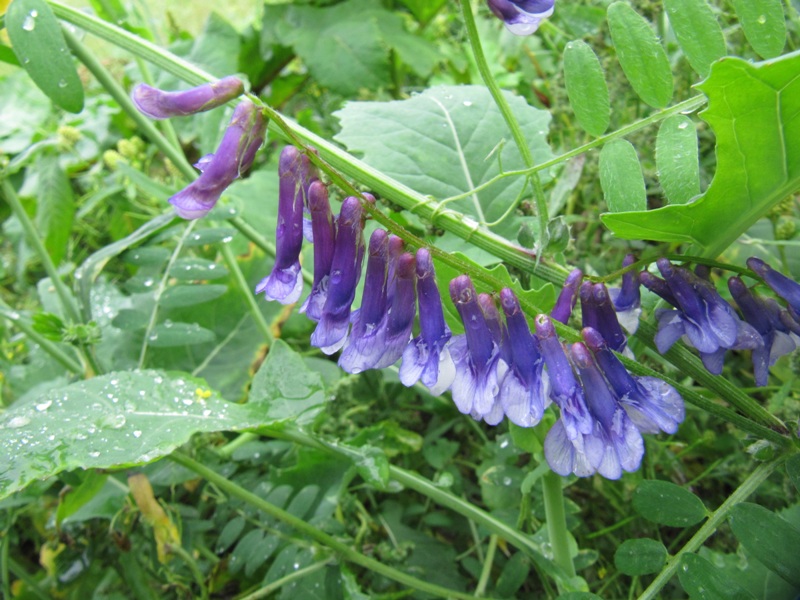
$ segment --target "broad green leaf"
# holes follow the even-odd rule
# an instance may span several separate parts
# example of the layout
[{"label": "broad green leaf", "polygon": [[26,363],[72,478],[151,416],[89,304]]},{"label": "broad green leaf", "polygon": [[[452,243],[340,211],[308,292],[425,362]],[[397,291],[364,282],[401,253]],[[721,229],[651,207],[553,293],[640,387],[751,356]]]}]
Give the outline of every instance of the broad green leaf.
[{"label": "broad green leaf", "polygon": [[69,490],[67,494],[61,495],[60,500],[56,514],[56,521],[59,526],[64,519],[71,516],[96,496],[105,485],[109,475],[92,470],[87,472],[83,481],[80,485]]},{"label": "broad green leaf", "polygon": [[238,72],[238,58],[241,46],[241,41],[238,31],[222,16],[216,12],[212,12],[205,23],[202,31],[194,42],[188,57],[191,62],[198,65],[217,77],[224,77]]},{"label": "broad green leaf", "polygon": [[766,59],[774,58],[780,55],[784,47],[786,39],[786,16],[785,18],[781,0],[732,0],[732,3],[744,31],[745,35],[757,54]]},{"label": "broad green leaf", "polygon": [[228,271],[226,267],[213,261],[199,258],[180,258],[175,261],[170,270],[170,275],[179,280],[205,280],[222,278],[228,275]]},{"label": "broad green leaf", "polygon": [[599,166],[600,172],[600,182],[608,209],[613,213],[647,209],[647,201],[645,185],[640,163],[636,150],[631,143],[625,140],[614,140],[604,146],[600,154]]},{"label": "broad green leaf", "polygon": [[711,76],[698,87],[709,96],[709,106],[701,115],[712,127],[717,138],[717,170],[713,180],[704,194],[690,204],[666,206],[655,210],[602,215],[603,223],[620,238],[695,243],[694,253],[714,258],[776,204],[800,188],[800,78],[800,53],[796,52],[774,60],[755,64],[736,58],[724,58],[713,65]]},{"label": "broad green leaf", "polygon": [[250,428],[268,422],[261,406],[230,404],[208,390],[203,381],[180,375],[148,370],[111,373],[76,383],[19,401],[0,415],[0,450],[5,458],[0,468],[0,499],[39,479],[53,476],[63,471],[81,468],[123,468],[146,463],[168,454],[187,441],[193,433]]},{"label": "broad green leaf", "polygon": [[697,135],[693,121],[688,117],[681,115],[674,115],[664,120],[659,129],[656,141],[656,164],[661,185],[669,203],[674,204],[684,204],[690,202],[692,198],[700,194],[699,163]]},{"label": "broad green leaf", "polygon": [[[440,200],[467,193],[500,173],[499,160],[505,171],[523,168],[524,164],[504,120],[484,86],[439,86],[425,91],[407,100],[387,102],[350,102],[335,114],[341,121],[341,132],[335,137],[352,152],[362,154],[364,162],[422,193]],[[503,178],[482,191],[451,202],[448,206],[465,213],[480,223],[490,223],[501,218],[523,192],[524,178]],[[521,97],[505,92],[512,111],[518,120],[536,163],[546,162],[553,156],[546,140],[550,118],[549,113],[529,106]],[[493,231],[509,239],[515,239],[522,219],[513,213],[492,227]],[[451,251],[472,249],[472,245],[458,241],[459,247],[448,246],[446,235],[439,246]],[[542,173],[546,181],[549,173]]]},{"label": "broad green leaf", "polygon": [[58,156],[43,155],[36,162],[32,170],[32,176],[22,188],[19,195],[32,197],[36,203],[35,225],[40,235],[44,238],[45,246],[53,262],[58,265],[65,256],[70,237],[75,210],[74,194],[68,177],[59,164]]},{"label": "broad green leaf", "polygon": [[160,301],[160,305],[166,308],[170,308],[190,306],[210,301],[220,297],[225,294],[228,289],[226,285],[199,284],[193,285],[178,285],[168,288],[161,297]]},{"label": "broad green leaf", "polygon": [[795,454],[789,458],[786,463],[786,470],[789,477],[797,490],[800,491],[800,454]]},{"label": "broad green leaf", "polygon": [[0,78],[0,112],[3,116],[0,120],[0,145],[5,153],[10,155],[20,153],[28,149],[38,136],[38,128],[51,112],[52,105],[50,101],[31,80],[25,72],[19,71]]},{"label": "broad green leaf", "polygon": [[592,136],[601,136],[609,126],[610,116],[610,105],[609,94],[602,67],[599,60],[590,46],[583,41],[579,40],[570,42],[566,46],[564,52],[564,72],[566,88],[570,103],[579,125]]},{"label": "broad green leaf", "polygon": [[740,586],[707,560],[693,553],[684,553],[681,558],[681,566],[679,570],[679,581],[691,600],[755,600],[755,596]]},{"label": "broad green leaf", "polygon": [[516,552],[508,561],[505,565],[497,580],[496,587],[496,592],[498,596],[505,598],[511,598],[515,596],[527,579],[531,568],[530,560],[523,552]]},{"label": "broad green leaf", "polygon": [[726,43],[722,30],[711,8],[706,0],[664,0],[664,7],[670,19],[670,23],[685,56],[692,68],[702,77],[707,77],[710,72],[712,63],[727,54]]},{"label": "broad green leaf", "polygon": [[659,541],[647,538],[627,539],[617,548],[614,557],[615,566],[623,573],[630,576],[638,576],[659,572],[664,565],[668,554],[664,545]]},{"label": "broad green leaf", "polygon": [[196,323],[173,322],[168,320],[155,326],[150,333],[147,340],[149,346],[159,348],[168,348],[182,346],[189,346],[207,343],[215,341],[215,334],[211,331],[202,327]]},{"label": "broad green leaf", "polygon": [[755,557],[768,568],[793,585],[800,586],[800,531],[794,527],[786,520],[764,507],[753,503],[741,503],[733,508],[729,517],[729,523],[734,534],[750,555]]},{"label": "broad green leaf", "polygon": [[45,0],[13,0],[5,16],[6,28],[15,53],[19,61],[39,88],[56,104],[68,112],[78,113],[83,109],[84,99],[84,91],[71,55],[67,48],[60,24]]},{"label": "broad green leaf", "polygon": [[622,69],[637,95],[646,103],[656,108],[663,108],[670,102],[673,92],[673,80],[669,61],[650,24],[625,2],[615,2],[608,7],[607,17],[611,35]]},{"label": "broad green leaf", "polygon": [[687,527],[697,523],[706,517],[706,510],[701,500],[691,492],[671,482],[656,480],[645,480],[640,483],[633,495],[633,506],[637,513],[652,522],[673,527]]}]

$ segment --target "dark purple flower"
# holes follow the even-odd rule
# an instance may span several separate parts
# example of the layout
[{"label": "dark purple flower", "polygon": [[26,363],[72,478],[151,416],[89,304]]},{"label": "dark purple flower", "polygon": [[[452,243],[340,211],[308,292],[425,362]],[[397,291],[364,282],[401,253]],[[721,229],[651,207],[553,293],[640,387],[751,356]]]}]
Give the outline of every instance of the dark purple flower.
[{"label": "dark purple flower", "polygon": [[533,34],[538,28],[542,20],[550,16],[553,12],[555,0],[488,0],[488,5],[491,11],[505,23],[507,29],[512,33],[520,36]]},{"label": "dark purple flower", "polygon": [[597,329],[613,350],[620,352],[626,351],[627,340],[620,325],[607,289],[603,283],[593,284],[587,281],[581,285],[580,294],[582,313],[582,326]]},{"label": "dark purple flower", "polygon": [[596,472],[609,479],[618,479],[624,471],[632,472],[639,468],[644,452],[644,443],[640,432],[618,402],[588,348],[582,342],[571,345],[570,353],[583,385],[592,430],[573,439],[568,436],[562,417],[549,431],[544,444],[545,455],[552,470],[561,475],[574,474],[581,477],[588,476]]},{"label": "dark purple flower", "polygon": [[[389,285],[390,292],[386,295],[391,297],[386,325],[383,353],[374,368],[385,368],[397,362],[402,356],[412,337],[412,330],[416,309],[415,272],[415,256],[409,253],[404,253],[396,259],[394,269],[390,269],[393,273],[393,278]],[[390,255],[390,266],[392,260]]]},{"label": "dark purple flower", "polygon": [[260,282],[256,289],[256,293],[264,292],[267,300],[275,300],[284,304],[292,304],[298,300],[302,292],[303,282],[299,257],[302,248],[303,236],[303,213],[306,196],[304,176],[308,171],[308,158],[292,146],[286,146],[281,153],[278,170],[279,176],[278,220],[276,234],[276,255],[272,273]]},{"label": "dark purple flower", "polygon": [[792,319],[788,312],[782,320],[782,313],[786,313],[774,299],[754,295],[739,277],[731,277],[727,283],[732,296],[739,307],[746,321],[755,328],[763,340],[763,344],[753,349],[752,356],[756,386],[767,386],[769,369],[780,357],[793,351],[800,343],[800,338],[786,325],[787,319]]},{"label": "dark purple flower", "polygon": [[395,282],[395,271],[400,257],[405,251],[405,242],[398,236],[390,234],[388,251],[389,259],[387,280],[389,283],[387,295],[387,303],[391,306],[395,289],[394,280]]},{"label": "dark purple flower", "polygon": [[580,269],[574,269],[567,277],[557,300],[551,312],[551,318],[562,323],[567,324],[571,315],[577,300],[579,288],[584,275]]},{"label": "dark purple flower", "polygon": [[672,386],[660,379],[653,377],[631,375],[595,329],[585,328],[581,333],[585,343],[593,353],[596,361],[616,398],[626,411],[633,422],[642,433],[657,433],[661,431],[671,434],[676,432],[685,415],[684,403],[681,396]]},{"label": "dark purple flower", "polygon": [[439,395],[449,388],[455,376],[455,367],[447,344],[451,337],[451,333],[445,322],[441,298],[436,281],[434,268],[430,253],[426,248],[420,248],[416,254],[416,269],[420,334],[408,344],[403,353],[399,376],[402,383],[408,387],[420,380],[433,395]]},{"label": "dark purple flower", "polygon": [[450,294],[464,324],[465,334],[452,337],[450,344],[450,353],[456,369],[456,374],[451,389],[454,402],[460,412],[472,415],[476,420],[483,419],[487,416],[494,422],[497,413],[496,400],[502,380],[508,368],[506,364],[500,357],[500,350],[494,339],[478,302],[478,296],[468,275],[461,275],[450,281]]},{"label": "dark purple flower", "polygon": [[[619,323],[627,332],[631,334],[635,333],[638,327],[641,310],[641,301],[640,286],[638,272],[634,271],[628,271],[623,276],[622,284],[621,288],[609,288],[609,294],[618,318]],[[624,259],[622,265],[624,269],[635,263],[635,257],[629,253]]]},{"label": "dark purple flower", "polygon": [[334,252],[336,227],[334,218],[330,208],[327,189],[323,183],[317,180],[311,183],[308,189],[308,205],[311,216],[314,244],[314,280],[311,292],[300,309],[300,313],[305,313],[312,321],[319,321],[321,317],[328,291],[332,261]]},{"label": "dark purple flower", "polygon": [[800,284],[787,277],[774,269],[768,264],[762,260],[755,257],[752,257],[747,260],[747,266],[767,283],[767,284],[775,293],[789,304],[790,310],[795,321],[800,321]]},{"label": "dark purple flower", "polygon": [[189,115],[210,110],[220,106],[244,93],[244,87],[242,81],[233,76],[229,76],[212,83],[208,83],[183,91],[164,91],[145,84],[139,84],[133,90],[131,96],[139,111],[154,119],[166,119],[172,117]]},{"label": "dark purple flower", "polygon": [[366,273],[361,307],[351,315],[351,331],[338,362],[340,367],[350,373],[358,373],[374,367],[385,350],[386,322],[388,317],[386,300],[387,288],[388,232],[377,228],[370,237]]},{"label": "dark purple flower", "polygon": [[251,102],[244,100],[237,105],[229,125],[217,150],[210,158],[206,157],[203,161],[202,172],[198,178],[181,191],[171,197],[168,201],[174,205],[178,215],[186,219],[195,219],[205,216],[214,206],[223,192],[231,183],[251,166],[256,152],[263,142],[266,124],[259,109]]},{"label": "dark purple flower", "polygon": [[538,340],[532,335],[525,316],[520,307],[519,302],[511,289],[505,288],[500,293],[500,301],[506,318],[508,341],[510,352],[510,368],[502,382],[498,398],[505,415],[514,423],[522,427],[533,427],[540,422],[545,408],[550,402],[548,396],[549,388],[547,376],[543,373],[544,361],[539,350]]},{"label": "dark purple flower", "polygon": [[321,317],[311,337],[311,344],[321,349],[325,354],[332,354],[341,348],[345,343],[349,329],[351,308],[360,276],[364,249],[363,229],[364,225],[364,211],[358,198],[352,196],[346,198],[343,202],[337,222],[337,230],[327,294]]}]

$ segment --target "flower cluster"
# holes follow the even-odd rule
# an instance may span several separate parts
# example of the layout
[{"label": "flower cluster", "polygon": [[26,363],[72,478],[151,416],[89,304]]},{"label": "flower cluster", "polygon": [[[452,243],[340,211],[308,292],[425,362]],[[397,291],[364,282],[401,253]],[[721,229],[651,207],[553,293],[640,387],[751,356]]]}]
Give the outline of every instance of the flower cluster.
[{"label": "flower cluster", "polygon": [[553,14],[555,0],[488,0],[488,6],[493,13],[505,23],[507,29],[512,33],[520,36],[531,35],[536,31],[543,20]]},{"label": "flower cluster", "polygon": [[[203,157],[194,165],[202,173],[195,181],[169,199],[178,215],[186,219],[196,219],[205,216],[215,205],[226,188],[252,166],[256,153],[263,143],[267,124],[260,110],[250,100],[243,100],[237,106],[216,152]],[[216,82],[202,85],[185,91],[164,91],[141,83],[133,89],[132,98],[137,107],[142,113],[155,119],[163,119],[194,114],[218,107],[242,94],[244,89],[242,82],[234,77],[227,77]]]}]

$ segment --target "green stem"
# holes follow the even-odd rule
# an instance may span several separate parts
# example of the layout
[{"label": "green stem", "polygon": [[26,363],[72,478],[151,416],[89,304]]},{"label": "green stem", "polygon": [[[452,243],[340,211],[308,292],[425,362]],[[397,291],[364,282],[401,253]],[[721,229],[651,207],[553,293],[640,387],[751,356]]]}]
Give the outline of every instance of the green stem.
[{"label": "green stem", "polygon": [[710,517],[678,553],[671,557],[665,567],[642,594],[638,600],[651,600],[657,597],[661,589],[666,585],[676,572],[680,565],[682,555],[697,551],[710,536],[714,534],[717,529],[736,505],[746,500],[769,475],[781,464],[786,460],[787,456],[782,456],[772,461],[760,464],[750,475],[725,501]]},{"label": "green stem", "polygon": [[[550,471],[542,477],[542,485],[548,535],[553,554],[553,560],[558,565],[572,578],[576,575],[574,565],[570,553],[563,492],[563,478],[554,472]],[[559,585],[560,592],[566,591]]]},{"label": "green stem", "polygon": [[36,331],[30,323],[24,319],[21,314],[9,307],[4,301],[0,300],[0,314],[11,322],[44,351],[52,357],[63,366],[76,375],[84,375],[84,370],[80,363],[63,351],[59,346]]},{"label": "green stem", "polygon": [[75,323],[81,323],[80,312],[72,296],[57,271],[56,267],[43,243],[42,238],[24,208],[13,187],[5,177],[1,177],[0,186],[8,204],[20,223],[25,234],[26,240],[37,255],[51,281],[60,300],[66,316]]},{"label": "green stem", "polygon": [[268,345],[271,344],[274,340],[271,330],[262,313],[257,303],[256,296],[252,293],[241,269],[228,243],[221,244],[221,252],[224,260],[230,271],[233,275],[236,283],[247,304],[249,310],[256,323],[256,325],[263,335]]},{"label": "green stem", "polygon": [[175,462],[191,470],[224,492],[260,510],[266,514],[285,523],[301,533],[338,553],[344,560],[356,564],[411,588],[442,598],[454,598],[464,600],[472,600],[472,596],[421,580],[379,562],[356,551],[337,539],[241,487],[218,473],[187,456],[176,452],[168,457]]},{"label": "green stem", "polygon": [[183,547],[170,545],[169,548],[169,552],[181,558],[188,567],[201,591],[200,596],[201,600],[208,600],[209,596],[209,591],[205,582],[205,578],[199,568],[194,559]]},{"label": "green stem", "polygon": [[548,220],[547,202],[544,195],[540,179],[537,171],[531,171],[536,165],[528,144],[523,134],[518,122],[500,88],[492,74],[484,54],[471,6],[471,0],[459,0],[468,38],[480,75],[492,96],[510,131],[517,147],[528,170],[533,189],[540,229],[540,239],[546,240]]},{"label": "green stem", "polygon": [[280,589],[293,581],[300,579],[325,567],[331,564],[331,560],[320,561],[291,573],[267,585],[252,593],[237,599],[238,600],[259,600],[266,597]]},{"label": "green stem", "polygon": [[489,539],[489,543],[484,561],[482,570],[476,588],[474,596],[477,597],[482,597],[485,593],[489,580],[493,566],[495,553],[497,548],[498,538],[497,534],[492,534]]},{"label": "green stem", "polygon": [[22,565],[13,559],[9,557],[9,569],[12,574],[25,583],[29,591],[33,593],[33,595],[42,600],[52,600],[52,596],[45,593],[39,586],[39,584],[36,579],[27,572]]}]

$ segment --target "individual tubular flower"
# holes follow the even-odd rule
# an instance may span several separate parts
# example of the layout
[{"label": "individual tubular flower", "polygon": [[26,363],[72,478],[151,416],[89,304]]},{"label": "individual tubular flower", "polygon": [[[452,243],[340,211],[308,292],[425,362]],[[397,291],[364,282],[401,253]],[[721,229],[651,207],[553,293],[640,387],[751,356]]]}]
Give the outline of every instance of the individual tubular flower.
[{"label": "individual tubular flower", "polygon": [[336,227],[334,218],[330,208],[327,189],[323,183],[317,180],[311,183],[308,189],[308,205],[311,216],[314,244],[314,279],[311,291],[300,309],[300,313],[305,313],[309,319],[319,322],[328,292],[332,260],[334,252]]},{"label": "individual tubular flower", "polygon": [[560,418],[554,427],[560,427],[569,440],[579,440],[580,434],[588,434],[592,432],[593,426],[588,412],[583,389],[577,380],[550,318],[545,315],[538,315],[535,320],[536,332],[542,356],[546,365],[550,387],[549,396],[559,407],[561,414]]},{"label": "individual tubular flower", "polygon": [[332,354],[344,345],[348,333],[350,313],[361,271],[361,267],[364,251],[363,228],[363,209],[358,198],[352,196],[346,198],[343,202],[337,222],[337,231],[332,260],[328,292],[319,321],[311,337],[311,344],[320,348],[325,354]]},{"label": "individual tubular flower", "polygon": [[732,296],[739,307],[746,321],[755,328],[763,340],[763,344],[752,350],[752,358],[756,386],[767,386],[769,369],[780,357],[795,350],[800,340],[785,323],[792,317],[787,314],[782,320],[782,313],[786,312],[775,300],[754,295],[739,277],[731,277],[727,283]]},{"label": "individual tubular flower", "polygon": [[624,471],[632,472],[639,468],[644,452],[644,443],[640,432],[618,402],[588,348],[582,342],[571,345],[570,353],[584,387],[592,431],[575,439],[569,439],[563,426],[559,428],[560,420],[549,431],[544,444],[545,455],[553,471],[562,475],[573,473],[578,476],[588,476],[596,472],[609,479],[618,479]]},{"label": "individual tubular flower", "polygon": [[395,273],[400,256],[405,252],[405,243],[399,236],[393,235],[389,235],[388,252],[389,257],[387,279],[388,283],[387,300],[388,305],[392,305],[395,288]]},{"label": "individual tubular flower", "polygon": [[540,353],[537,339],[532,335],[525,316],[520,307],[519,302],[511,289],[505,288],[500,293],[500,300],[507,324],[508,346],[510,350],[510,368],[501,385],[498,399],[505,415],[514,423],[522,427],[533,427],[540,422],[545,408],[550,402],[548,396],[549,387],[547,376],[543,371],[544,361]]},{"label": "individual tubular flower", "polygon": [[399,372],[400,381],[408,387],[420,380],[433,395],[439,395],[449,388],[453,381],[456,371],[447,343],[451,338],[451,333],[445,322],[441,298],[436,281],[434,268],[430,253],[426,248],[420,248],[416,254],[416,271],[420,335],[414,338],[406,347],[402,356],[402,362]]},{"label": "individual tubular flower", "polygon": [[579,288],[584,275],[580,269],[574,269],[567,277],[557,300],[551,312],[551,318],[565,324],[567,323],[571,315],[577,300]]},{"label": "individual tubular flower", "polygon": [[292,146],[286,146],[281,153],[278,170],[279,176],[278,220],[276,234],[276,254],[273,269],[270,275],[262,280],[256,288],[256,293],[264,292],[267,300],[275,300],[283,304],[291,304],[297,301],[302,293],[303,283],[299,258],[303,240],[303,214],[306,192],[304,185],[304,175],[308,170],[308,158]]},{"label": "individual tubular flower", "polygon": [[582,284],[580,291],[583,327],[591,327],[599,331],[612,349],[619,352],[625,351],[627,344],[627,340],[622,330],[608,292],[604,284],[600,283],[594,284],[587,281]]},{"label": "individual tubular flower", "polygon": [[351,317],[351,331],[338,362],[340,367],[350,373],[358,373],[374,367],[384,351],[385,345],[387,310],[386,302],[387,286],[388,236],[384,230],[376,229],[370,237],[362,305]]},{"label": "individual tubular flower", "polygon": [[137,85],[133,90],[131,96],[138,110],[144,114],[154,119],[165,119],[178,116],[184,116],[206,111],[216,108],[241,95],[244,91],[244,85],[237,77],[229,76],[212,83],[208,83],[183,91],[166,91],[143,84]]},{"label": "individual tubular flower", "polygon": [[478,296],[468,275],[461,275],[450,281],[450,295],[464,324],[465,334],[453,337],[450,343],[450,353],[455,366],[456,373],[451,389],[454,402],[459,411],[478,420],[488,416],[493,419],[497,410],[495,404],[500,385],[508,368],[506,364],[500,357],[500,351],[493,338],[485,317],[478,303]]},{"label": "individual tubular flower", "polygon": [[768,264],[759,258],[752,257],[747,260],[748,267],[764,280],[767,284],[775,293],[789,304],[791,315],[795,321],[800,321],[800,284],[787,277],[774,269]]},{"label": "individual tubular flower", "polygon": [[593,353],[597,363],[615,396],[638,429],[643,433],[657,433],[661,431],[671,434],[676,432],[685,415],[685,410],[682,397],[672,386],[658,378],[646,376],[632,376],[610,348],[599,332],[591,328],[585,328],[581,333],[586,345]]},{"label": "individual tubular flower", "polygon": [[415,272],[415,259],[413,254],[404,253],[396,259],[396,264],[393,270],[393,280],[390,284],[391,298],[386,325],[383,353],[374,366],[379,369],[385,368],[397,362],[402,356],[411,339],[412,330],[416,309]]},{"label": "individual tubular flower", "polygon": [[[620,324],[627,332],[631,334],[635,333],[638,327],[641,310],[641,300],[640,287],[638,273],[635,271],[628,271],[623,276],[621,288],[609,288],[609,294]],[[629,253],[624,259],[622,265],[623,269],[630,266],[635,263],[635,257]]]},{"label": "individual tubular flower", "polygon": [[168,201],[174,205],[178,215],[185,219],[195,219],[205,216],[214,206],[225,189],[238,177],[252,165],[256,152],[263,142],[266,124],[261,112],[254,104],[246,100],[237,105],[228,127],[216,152],[203,160],[201,175],[184,189],[171,197]]},{"label": "individual tubular flower", "polygon": [[511,33],[521,36],[533,34],[538,28],[541,22],[553,13],[555,0],[488,0],[488,5],[491,11],[505,23],[506,27]]}]

